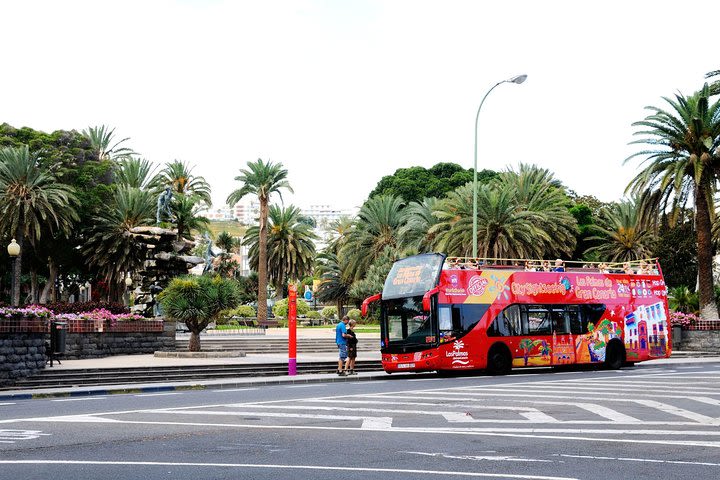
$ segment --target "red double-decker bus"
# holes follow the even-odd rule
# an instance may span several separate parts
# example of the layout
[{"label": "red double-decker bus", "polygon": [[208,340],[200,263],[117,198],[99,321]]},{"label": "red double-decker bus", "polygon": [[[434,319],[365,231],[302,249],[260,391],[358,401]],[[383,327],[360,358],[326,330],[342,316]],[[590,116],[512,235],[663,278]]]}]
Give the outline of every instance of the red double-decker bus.
[{"label": "red double-decker bus", "polygon": [[380,301],[382,365],[387,372],[422,371],[486,370],[494,374],[504,374],[516,367],[597,364],[616,370],[624,365],[655,358],[669,357],[671,352],[667,290],[658,262],[654,259],[630,264],[578,264],[572,267],[570,262],[559,262],[548,271],[543,271],[542,261],[513,261],[493,259],[447,258],[441,254],[422,254],[396,261],[385,282],[383,292],[364,301],[363,315],[371,303]]}]

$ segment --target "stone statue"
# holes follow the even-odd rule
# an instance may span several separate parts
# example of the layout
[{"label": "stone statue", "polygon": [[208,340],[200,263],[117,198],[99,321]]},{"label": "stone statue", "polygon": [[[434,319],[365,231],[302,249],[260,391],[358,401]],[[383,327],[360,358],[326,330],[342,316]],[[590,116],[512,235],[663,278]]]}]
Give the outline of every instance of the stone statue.
[{"label": "stone statue", "polygon": [[157,205],[156,220],[159,225],[162,221],[163,213],[169,218],[171,218],[171,209],[170,204],[173,196],[171,187],[166,187],[164,192],[160,194],[157,201]]},{"label": "stone statue", "polygon": [[205,265],[203,270],[203,274],[208,272],[212,270],[213,266],[212,265],[212,260],[215,256],[212,252],[212,241],[210,238],[208,232],[204,233],[204,238],[208,243],[205,255]]}]

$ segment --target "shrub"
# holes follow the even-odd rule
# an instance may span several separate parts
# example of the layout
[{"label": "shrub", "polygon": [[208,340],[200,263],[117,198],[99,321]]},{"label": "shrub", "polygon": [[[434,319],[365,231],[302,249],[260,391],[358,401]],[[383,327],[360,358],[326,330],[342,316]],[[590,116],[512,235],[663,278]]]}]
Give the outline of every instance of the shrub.
[{"label": "shrub", "polygon": [[352,309],[347,312],[347,316],[352,320],[354,320],[358,323],[361,319],[361,310],[357,309]]},{"label": "shrub", "polygon": [[337,307],[331,306],[327,306],[329,307],[325,307],[321,310],[321,314],[322,318],[328,319],[332,319],[337,318]]},{"label": "shrub", "polygon": [[46,308],[57,314],[74,314],[86,312],[90,312],[96,310],[106,310],[113,314],[125,314],[130,313],[130,308],[118,302],[104,302],[91,301],[87,302],[82,302],[70,303],[60,302],[50,303],[38,306]]},{"label": "shrub", "polygon": [[[287,318],[287,306],[288,302],[287,297],[275,303],[272,309],[273,314],[277,317]],[[297,316],[306,315],[310,311],[310,307],[304,300],[298,299],[297,302]]]},{"label": "shrub", "polygon": [[320,312],[312,310],[305,314],[305,316],[306,318],[311,319],[319,319],[322,317],[321,316]]},{"label": "shrub", "polygon": [[221,315],[225,317],[239,317],[244,318],[255,317],[256,313],[255,309],[251,306],[247,305],[241,305],[236,308],[228,310],[223,311]]}]

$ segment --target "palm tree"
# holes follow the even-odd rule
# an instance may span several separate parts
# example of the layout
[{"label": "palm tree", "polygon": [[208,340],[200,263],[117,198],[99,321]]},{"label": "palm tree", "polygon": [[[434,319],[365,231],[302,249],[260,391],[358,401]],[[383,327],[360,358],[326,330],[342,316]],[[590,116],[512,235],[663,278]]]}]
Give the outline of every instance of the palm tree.
[{"label": "palm tree", "polygon": [[[551,240],[549,234],[539,226],[541,216],[536,213],[519,209],[516,199],[516,193],[514,189],[506,185],[498,183],[493,185],[481,185],[478,190],[478,241],[483,257],[508,258],[541,257],[545,253],[544,248]],[[472,250],[472,206],[473,184],[468,184],[450,193],[447,197],[438,203],[435,213],[439,221],[431,230],[437,237],[437,248],[451,255],[468,256]]]},{"label": "palm tree", "polygon": [[201,200],[196,195],[188,195],[178,194],[173,197],[171,208],[176,223],[178,239],[185,237],[189,239],[192,237],[191,232],[193,230],[204,232],[208,230],[210,223],[209,219],[199,214],[202,207],[200,206]]},{"label": "palm tree", "polygon": [[270,196],[274,193],[281,195],[281,190],[286,189],[292,193],[293,191],[287,179],[287,170],[283,169],[281,163],[264,162],[261,158],[254,162],[247,162],[247,169],[240,169],[241,174],[234,179],[243,183],[242,187],[232,192],[227,199],[227,204],[232,207],[244,197],[249,194],[257,195],[260,205],[260,214],[258,230],[259,239],[258,246],[258,321],[267,321],[267,222]]},{"label": "palm tree", "polygon": [[327,250],[337,254],[345,243],[349,234],[352,230],[354,224],[354,220],[351,216],[343,215],[328,224],[326,228],[326,236]]},{"label": "palm tree", "polygon": [[345,258],[347,262],[348,272],[354,280],[360,280],[365,274],[370,266],[387,247],[397,247],[399,242],[399,230],[404,223],[405,215],[403,211],[404,202],[401,198],[396,196],[380,195],[367,200],[361,208],[354,227],[348,234],[347,239],[340,251],[340,256]]},{"label": "palm tree", "polygon": [[317,256],[315,267],[321,281],[316,294],[319,302],[335,302],[337,307],[339,318],[341,318],[343,306],[349,298],[349,291],[353,283],[345,273],[345,268],[341,264],[337,254],[328,249]]},{"label": "palm tree", "polygon": [[114,177],[115,183],[130,187],[147,190],[157,193],[163,188],[161,186],[162,182],[160,176],[155,174],[156,166],[146,159],[132,156],[119,159],[114,171]]},{"label": "palm tree", "polygon": [[211,195],[211,189],[209,185],[202,176],[197,176],[192,174],[193,167],[189,167],[186,163],[178,160],[174,160],[166,165],[164,169],[160,172],[163,184],[171,186],[173,193],[186,195],[191,194],[197,197],[208,206],[212,206]]},{"label": "palm tree", "polygon": [[[312,273],[312,267],[315,257],[315,250],[314,241],[318,238],[307,223],[302,221],[303,216],[298,208],[291,205],[285,209],[272,204],[269,209],[268,221],[267,256],[267,265],[269,278],[275,289],[277,298],[282,298],[283,287],[288,279],[300,279]],[[249,246],[250,267],[258,271],[259,257],[259,226],[252,226],[247,231],[242,244]]]},{"label": "palm tree", "polygon": [[706,84],[702,90],[689,97],[677,93],[674,99],[663,97],[672,109],[666,110],[652,106],[646,107],[653,114],[632,125],[643,128],[634,133],[643,137],[633,142],[649,145],[650,149],[639,152],[628,158],[626,162],[637,156],[644,156],[646,165],[627,187],[627,191],[652,198],[654,194],[659,208],[682,208],[691,198],[694,202],[698,252],[698,278],[701,315],[704,319],[718,319],[718,312],[714,297],[712,269],[713,262],[712,239],[712,201],[717,181],[717,173],[720,168],[720,102],[709,102],[710,90]]},{"label": "palm tree", "polygon": [[37,154],[30,154],[27,145],[17,148],[8,147],[0,149],[0,231],[10,232],[20,246],[20,254],[14,259],[13,270],[14,287],[11,297],[13,305],[20,305],[20,276],[22,269],[23,245],[26,239],[33,245],[40,240],[43,230],[68,236],[73,225],[79,218],[75,208],[79,203],[71,187],[58,182],[51,172],[39,166]]},{"label": "palm tree", "polygon": [[436,242],[435,234],[430,231],[433,226],[438,223],[438,219],[434,216],[433,212],[438,203],[438,199],[434,197],[425,198],[420,202],[411,202],[405,210],[406,217],[406,221],[403,226],[399,229],[400,246],[408,250],[423,253],[432,251],[433,247]]},{"label": "palm tree", "polygon": [[124,186],[119,186],[114,193],[111,203],[93,219],[93,223],[88,232],[88,238],[81,250],[89,265],[97,267],[109,282],[111,298],[117,298],[122,290],[120,285],[126,273],[137,270],[144,264],[144,251],[141,247],[140,243],[130,231],[135,227],[151,225],[155,224],[155,207],[151,192]]},{"label": "palm tree", "polygon": [[642,209],[639,201],[631,199],[619,203],[613,204],[608,208],[601,211],[599,223],[591,228],[599,235],[588,237],[589,241],[596,240],[601,242],[585,251],[589,254],[597,253],[602,260],[613,262],[621,262],[632,261],[650,257],[656,240],[652,229],[642,221]]},{"label": "palm tree", "polygon": [[[517,172],[511,169],[499,175],[498,181],[500,189],[509,189],[515,192],[516,211],[520,212],[525,211],[534,213],[534,225],[545,232],[550,239],[542,244],[543,256],[559,257],[565,255],[571,255],[575,248],[577,231],[577,222],[570,212],[571,202],[565,192],[565,188],[559,180],[555,179],[553,174],[547,169],[521,163]],[[542,242],[544,237],[537,240]]]},{"label": "palm tree", "polygon": [[135,153],[129,148],[120,146],[130,138],[125,138],[115,142],[114,138],[114,129],[103,125],[98,127],[89,127],[81,132],[89,141],[93,150],[97,155],[99,160],[120,160],[129,157]]}]

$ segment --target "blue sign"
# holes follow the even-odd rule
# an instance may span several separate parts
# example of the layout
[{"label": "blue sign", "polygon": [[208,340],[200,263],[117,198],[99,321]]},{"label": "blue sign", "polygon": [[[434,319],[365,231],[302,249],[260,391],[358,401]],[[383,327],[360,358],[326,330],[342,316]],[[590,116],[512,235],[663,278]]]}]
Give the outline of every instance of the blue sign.
[{"label": "blue sign", "polygon": [[313,298],[312,291],[308,289],[308,290],[305,291],[303,296],[306,301],[312,301]]}]

